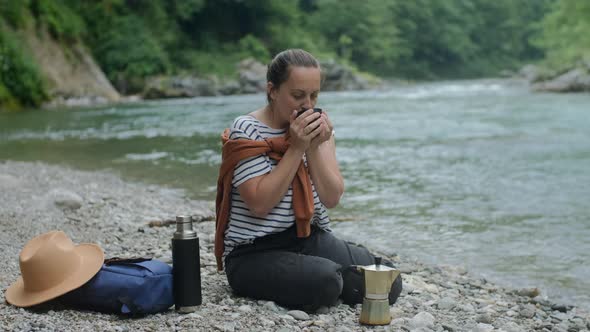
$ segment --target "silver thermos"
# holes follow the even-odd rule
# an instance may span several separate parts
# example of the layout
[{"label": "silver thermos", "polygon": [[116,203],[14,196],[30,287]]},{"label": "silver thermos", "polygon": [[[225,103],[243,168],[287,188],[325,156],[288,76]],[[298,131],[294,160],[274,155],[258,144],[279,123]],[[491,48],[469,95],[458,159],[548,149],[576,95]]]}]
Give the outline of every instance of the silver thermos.
[{"label": "silver thermos", "polygon": [[196,232],[193,228],[192,218],[189,216],[176,216],[176,231],[173,236],[172,243],[173,277],[173,289],[175,305],[175,309],[180,312],[192,312],[196,310],[198,305],[202,304],[200,265],[199,240]]}]

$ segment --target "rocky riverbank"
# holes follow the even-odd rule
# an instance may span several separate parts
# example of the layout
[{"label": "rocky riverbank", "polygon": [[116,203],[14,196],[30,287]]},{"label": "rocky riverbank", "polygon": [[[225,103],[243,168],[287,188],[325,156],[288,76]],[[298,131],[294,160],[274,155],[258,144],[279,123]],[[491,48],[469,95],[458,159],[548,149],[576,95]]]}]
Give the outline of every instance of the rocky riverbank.
[{"label": "rocky riverbank", "polygon": [[[238,94],[262,93],[266,91],[266,76],[267,66],[253,59],[249,58],[236,63],[237,79],[227,79],[223,80],[216,76],[200,77],[188,75],[182,76],[171,76],[155,77],[148,80],[141,96],[146,99],[179,98],[189,98],[201,96],[231,95]],[[355,72],[350,68],[332,60],[321,61],[323,79],[322,84],[322,91],[364,90],[378,86],[381,82],[377,77],[365,77]]]},{"label": "rocky riverbank", "polygon": [[[535,289],[516,290],[499,287],[487,281],[473,277],[460,267],[440,266],[426,266],[405,257],[390,257],[402,272],[404,287],[401,298],[390,308],[394,319],[389,326],[369,327],[357,324],[361,306],[352,307],[342,304],[312,313],[288,310],[268,301],[259,301],[233,296],[224,275],[217,273],[213,253],[213,221],[205,221],[197,224],[201,248],[203,304],[195,313],[182,315],[172,310],[159,314],[134,319],[62,307],[54,302],[32,309],[20,309],[2,302],[0,306],[0,326],[7,331],[170,331],[182,330],[203,331],[479,331],[588,331],[590,327],[590,314],[569,305],[552,303]],[[188,214],[205,217],[213,215],[213,203],[188,200],[182,191],[150,185],[125,182],[114,174],[103,172],[84,172],[53,165],[0,161],[0,249],[3,253],[0,286],[4,291],[19,275],[18,255],[25,243],[34,236],[55,229],[64,230],[75,243],[92,242],[101,245],[107,257],[120,256],[148,255],[167,262],[171,261],[170,240],[174,229],[167,227],[150,227],[149,223],[173,218],[177,214]]]}]

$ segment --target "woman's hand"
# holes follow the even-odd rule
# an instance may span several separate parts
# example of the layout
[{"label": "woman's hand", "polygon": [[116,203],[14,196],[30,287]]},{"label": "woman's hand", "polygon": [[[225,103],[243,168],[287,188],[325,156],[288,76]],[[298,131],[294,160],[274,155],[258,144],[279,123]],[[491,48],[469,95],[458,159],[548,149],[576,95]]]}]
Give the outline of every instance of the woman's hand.
[{"label": "woman's hand", "polygon": [[333,126],[328,116],[326,111],[324,110],[321,114],[320,118],[315,122],[320,122],[321,129],[319,134],[314,138],[310,144],[310,148],[317,148],[321,144],[327,141],[331,138],[332,134]]},{"label": "woman's hand", "polygon": [[332,124],[326,112],[323,112],[320,118],[315,122],[319,123],[320,133],[312,141],[309,148],[306,152],[307,162],[309,170],[312,180],[321,202],[328,208],[332,208],[337,205],[344,191],[344,183],[341,175],[336,157],[335,142],[332,138]]},{"label": "woman's hand", "polygon": [[298,116],[297,115],[298,111],[294,110],[291,115],[289,132],[291,141],[291,147],[298,149],[305,152],[310,146],[313,140],[315,140],[325,129],[324,121],[322,121],[322,115],[312,110],[314,109],[310,109]]}]

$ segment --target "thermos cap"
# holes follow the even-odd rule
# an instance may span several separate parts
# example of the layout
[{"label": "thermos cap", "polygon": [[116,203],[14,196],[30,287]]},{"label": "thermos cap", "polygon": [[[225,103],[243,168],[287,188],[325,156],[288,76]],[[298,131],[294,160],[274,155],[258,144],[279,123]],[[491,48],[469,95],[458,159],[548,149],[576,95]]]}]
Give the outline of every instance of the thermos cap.
[{"label": "thermos cap", "polygon": [[193,239],[197,238],[197,233],[193,230],[192,219],[190,216],[186,216],[182,215],[183,216],[176,216],[176,223],[177,229],[173,236],[174,239]]}]

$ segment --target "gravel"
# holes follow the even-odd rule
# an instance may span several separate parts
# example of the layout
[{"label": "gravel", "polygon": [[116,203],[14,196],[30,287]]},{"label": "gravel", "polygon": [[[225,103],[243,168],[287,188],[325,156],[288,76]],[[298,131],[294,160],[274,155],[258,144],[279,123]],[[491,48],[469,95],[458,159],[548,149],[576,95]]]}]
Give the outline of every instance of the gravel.
[{"label": "gravel", "polygon": [[[7,331],[282,331],[559,331],[588,331],[590,327],[590,314],[572,305],[556,304],[536,291],[507,289],[473,277],[461,267],[425,265],[408,258],[397,256],[389,257],[403,273],[404,289],[398,302],[390,308],[393,319],[390,325],[374,327],[358,325],[361,304],[353,307],[341,304],[312,313],[290,310],[270,301],[258,301],[233,295],[224,274],[217,273],[213,251],[214,221],[203,221],[196,225],[200,240],[203,303],[195,313],[180,314],[171,309],[163,313],[132,318],[67,308],[53,302],[28,309],[17,308],[2,301],[0,305],[0,329]],[[181,190],[124,181],[115,174],[106,172],[86,172],[48,164],[4,161],[0,163],[0,249],[3,253],[0,286],[4,291],[19,275],[18,255],[25,243],[36,235],[52,230],[63,230],[76,243],[90,242],[100,244],[107,257],[149,256],[171,263],[171,241],[173,227],[148,227],[150,221],[168,220],[179,214],[212,217],[214,209],[213,202],[189,200]]]}]

